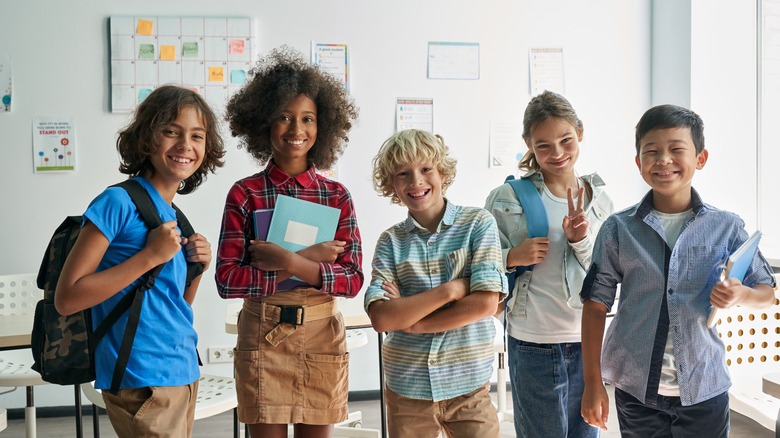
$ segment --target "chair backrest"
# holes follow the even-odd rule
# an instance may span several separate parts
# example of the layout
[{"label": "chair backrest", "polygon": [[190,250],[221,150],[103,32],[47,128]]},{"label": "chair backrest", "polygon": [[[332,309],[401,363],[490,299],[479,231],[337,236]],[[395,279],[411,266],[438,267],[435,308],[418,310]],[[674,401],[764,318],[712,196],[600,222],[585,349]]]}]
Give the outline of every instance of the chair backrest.
[{"label": "chair backrest", "polygon": [[43,298],[43,291],[38,288],[36,283],[37,273],[23,274],[0,275],[0,316],[11,315],[25,315],[34,313],[37,302]]},{"label": "chair backrest", "polygon": [[776,290],[774,303],[771,307],[762,309],[753,309],[745,307],[736,307],[718,312],[718,331],[726,349],[726,360],[732,376],[756,373],[755,376],[760,382],[761,372],[780,369],[780,300]]}]

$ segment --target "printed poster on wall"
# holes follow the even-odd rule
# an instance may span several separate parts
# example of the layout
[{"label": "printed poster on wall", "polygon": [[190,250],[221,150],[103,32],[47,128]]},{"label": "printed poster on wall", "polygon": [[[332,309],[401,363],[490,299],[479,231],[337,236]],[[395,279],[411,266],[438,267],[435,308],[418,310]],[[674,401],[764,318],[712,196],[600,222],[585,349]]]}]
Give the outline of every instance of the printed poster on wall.
[{"label": "printed poster on wall", "polygon": [[396,132],[407,129],[416,129],[433,132],[433,98],[397,98],[396,107]]},{"label": "printed poster on wall", "polygon": [[75,170],[76,155],[75,126],[73,117],[34,117],[33,122],[33,160],[35,173],[52,172],[67,172]]},{"label": "printed poster on wall", "polygon": [[3,103],[0,107],[0,112],[11,112],[12,92],[12,68],[10,56],[6,54],[0,54],[0,103]]},{"label": "printed poster on wall", "polygon": [[312,41],[311,53],[312,63],[318,66],[324,71],[336,77],[343,85],[346,90],[349,90],[349,67],[348,48],[346,44],[332,44],[316,43]]},{"label": "printed poster on wall", "polygon": [[428,42],[428,79],[478,80],[480,76],[479,43],[463,42]]},{"label": "printed poster on wall", "polygon": [[520,125],[515,120],[492,120],[490,124],[489,153],[489,168],[516,168],[526,149],[523,139]]},{"label": "printed poster on wall", "polygon": [[535,96],[547,90],[560,94],[565,95],[565,89],[563,65],[563,48],[531,48],[529,52],[530,82],[530,92],[531,96]]}]

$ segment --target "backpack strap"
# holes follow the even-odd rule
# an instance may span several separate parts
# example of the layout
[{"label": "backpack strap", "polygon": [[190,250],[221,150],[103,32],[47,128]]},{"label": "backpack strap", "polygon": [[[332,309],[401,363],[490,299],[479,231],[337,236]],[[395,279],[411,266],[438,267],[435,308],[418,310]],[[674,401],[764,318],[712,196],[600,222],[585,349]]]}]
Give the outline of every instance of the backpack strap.
[{"label": "backpack strap", "polygon": [[546,211],[538,190],[530,179],[525,178],[516,179],[510,175],[506,181],[513,189],[522,207],[527,219],[528,236],[532,238],[535,237],[547,237],[549,228]]},{"label": "backpack strap", "polygon": [[[162,222],[150,196],[143,186],[137,180],[129,179],[115,185],[124,188],[128,193],[136,205],[141,216],[151,230],[161,225]],[[195,233],[194,229],[184,213],[172,202],[172,206],[176,213],[178,227],[180,228],[184,237],[188,237]],[[191,262],[187,261],[187,268],[186,285],[187,287],[191,284],[192,280],[202,274],[204,267],[202,263]]]},{"label": "backpack strap", "polygon": [[[128,321],[125,330],[112,377],[110,392],[117,394],[126,370],[140,318],[145,292],[153,287],[156,278],[166,264],[161,264],[144,274],[140,283],[134,290],[126,294],[109,314],[101,323],[95,332],[95,343],[99,340],[129,307]],[[125,189],[133,201],[141,216],[150,231],[160,226],[162,222],[151,198],[146,190],[138,181],[130,179],[114,185]],[[177,223],[185,236],[193,235],[194,230],[184,214],[174,205],[177,216]],[[204,266],[200,263],[188,263],[187,285],[189,285],[191,272],[197,272],[196,276],[201,274]]]},{"label": "backpack strap", "polygon": [[[546,237],[548,234],[549,227],[545,208],[538,190],[531,180],[527,178],[515,179],[513,175],[508,175],[505,180],[505,183],[509,184],[513,189],[518,200],[523,209],[527,222],[528,237]],[[529,266],[516,266],[514,273],[507,273],[509,289],[506,301],[512,298],[516,279],[525,272],[533,269],[533,265]],[[504,316],[506,325],[506,307]]]},{"label": "backpack strap", "polygon": [[[177,223],[182,232],[183,236],[187,237],[191,236],[195,233],[194,229],[188,220],[186,216],[173,202],[172,205],[176,213],[177,219]],[[204,272],[204,263],[187,261],[187,270],[186,283],[185,287],[189,287],[192,281]]]}]

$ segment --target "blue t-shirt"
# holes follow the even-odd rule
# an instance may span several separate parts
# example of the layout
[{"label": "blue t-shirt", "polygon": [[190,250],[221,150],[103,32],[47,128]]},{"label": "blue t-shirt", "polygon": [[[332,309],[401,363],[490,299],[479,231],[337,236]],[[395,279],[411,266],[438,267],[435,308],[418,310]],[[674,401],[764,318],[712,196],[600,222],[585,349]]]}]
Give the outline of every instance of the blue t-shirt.
[{"label": "blue t-shirt", "polygon": [[[165,265],[156,279],[153,288],[146,291],[139,324],[121,388],[136,388],[150,386],[178,386],[192,383],[200,377],[196,351],[197,335],[193,326],[193,310],[184,298],[187,266],[183,249]],[[128,193],[122,187],[110,187],[92,201],[83,216],[92,223],[108,238],[109,246],[98,267],[98,272],[117,265],[139,251],[145,246],[148,229]],[[96,387],[102,389],[110,388],[115,365],[128,317],[126,312],[99,343],[95,352]],[[149,194],[163,222],[177,219],[175,211],[146,179],[137,177]],[[92,308],[93,326],[95,329],[124,295],[136,287],[138,280],[102,303]]]}]

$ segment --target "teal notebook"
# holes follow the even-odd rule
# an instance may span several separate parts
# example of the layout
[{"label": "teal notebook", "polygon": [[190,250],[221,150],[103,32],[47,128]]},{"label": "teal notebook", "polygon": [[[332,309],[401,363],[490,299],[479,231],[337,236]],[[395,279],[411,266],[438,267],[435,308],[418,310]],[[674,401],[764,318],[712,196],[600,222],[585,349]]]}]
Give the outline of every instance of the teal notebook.
[{"label": "teal notebook", "polygon": [[[757,230],[729,256],[726,266],[721,276],[721,281],[730,278],[737,278],[740,282],[743,281],[746,274],[758,249],[758,245],[762,235],[761,231]],[[718,309],[719,308],[711,307],[709,316],[706,325],[710,328],[715,325]]]},{"label": "teal notebook", "polygon": [[318,243],[334,239],[341,211],[336,208],[283,195],[278,195],[269,227],[266,240],[277,244],[291,251],[295,252]]}]

